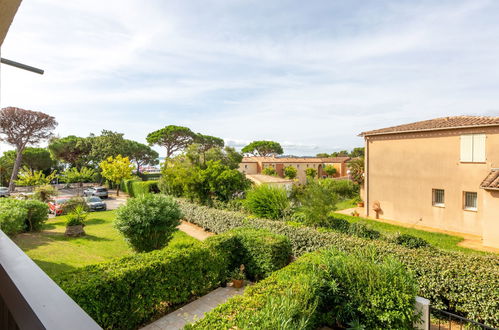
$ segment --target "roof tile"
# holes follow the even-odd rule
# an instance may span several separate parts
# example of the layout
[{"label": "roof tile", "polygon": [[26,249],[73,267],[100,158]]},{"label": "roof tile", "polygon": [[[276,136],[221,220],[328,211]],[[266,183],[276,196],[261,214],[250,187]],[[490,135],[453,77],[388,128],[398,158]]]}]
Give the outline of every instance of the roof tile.
[{"label": "roof tile", "polygon": [[482,182],[480,185],[481,188],[486,189],[499,189],[499,169],[492,169],[490,173],[487,176]]}]

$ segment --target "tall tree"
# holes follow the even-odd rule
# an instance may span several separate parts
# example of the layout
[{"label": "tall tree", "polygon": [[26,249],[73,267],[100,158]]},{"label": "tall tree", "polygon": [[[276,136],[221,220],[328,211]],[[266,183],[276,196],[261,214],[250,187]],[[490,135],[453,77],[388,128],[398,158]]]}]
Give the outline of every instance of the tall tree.
[{"label": "tall tree", "polygon": [[175,152],[184,150],[187,146],[193,143],[196,136],[196,134],[186,127],[170,125],[163,128],[148,134],[146,139],[149,145],[158,145],[166,148],[166,158],[169,159]]},{"label": "tall tree", "polygon": [[322,158],[327,158],[331,156],[327,153],[319,153],[315,155],[317,156],[315,157]]},{"label": "tall tree", "polygon": [[253,141],[242,149],[241,151],[246,154],[251,154],[255,156],[263,156],[261,157],[274,156],[283,154],[283,150],[281,145],[277,142],[273,141]]},{"label": "tall tree", "polygon": [[355,147],[350,154],[350,157],[354,158],[359,157],[364,157],[365,152],[365,148],[363,147]]},{"label": "tall tree", "polygon": [[62,177],[66,183],[78,183],[78,187],[77,194],[79,195],[82,190],[84,182],[93,182],[97,174],[95,170],[90,168],[85,167],[79,168],[73,167],[68,169],[61,174]]},{"label": "tall tree", "polygon": [[[27,147],[23,152],[23,154],[21,166],[27,166],[30,170],[34,171],[39,170],[46,172],[52,168],[56,164],[52,158],[50,153],[47,149],[43,148],[39,148]],[[16,157],[16,151],[12,150],[4,152],[3,157],[10,162],[14,164]]]},{"label": "tall tree", "polygon": [[115,157],[119,155],[128,156],[128,152],[127,149],[128,145],[127,140],[125,140],[123,136],[125,134],[107,130],[102,130],[101,135],[98,136],[92,135],[88,138],[90,142],[91,146],[91,151],[90,155],[93,163],[97,164],[106,159],[110,157]]},{"label": "tall tree", "polygon": [[141,167],[145,165],[157,165],[159,162],[159,154],[154,150],[148,146],[144,144],[131,140],[125,140],[127,145],[126,155],[130,158],[130,161],[135,163],[137,168],[137,174]]},{"label": "tall tree", "polygon": [[36,144],[51,137],[53,131],[57,125],[55,118],[47,114],[40,112],[22,109],[14,107],[8,107],[0,110],[0,133],[4,136],[0,139],[16,147],[16,157],[9,185],[9,191],[13,191],[15,186],[15,182],[21,165],[23,152],[28,145]]},{"label": "tall tree", "polygon": [[54,138],[49,141],[48,148],[53,158],[70,165],[72,167],[80,168],[86,166],[88,166],[91,160],[90,157],[92,146],[89,139],[72,135],[62,138]]},{"label": "tall tree", "polygon": [[346,150],[340,150],[342,151],[334,152],[330,155],[333,157],[347,157],[349,156],[349,152]]},{"label": "tall tree", "polygon": [[359,185],[363,184],[364,180],[364,158],[357,158],[352,160],[348,163],[348,167],[350,171],[350,175],[353,181]]},{"label": "tall tree", "polygon": [[99,163],[99,165],[102,171],[102,176],[117,185],[117,196],[119,196],[120,184],[122,180],[128,179],[132,177],[132,171],[133,167],[129,160],[129,158],[119,155],[115,157],[109,157],[105,160]]}]

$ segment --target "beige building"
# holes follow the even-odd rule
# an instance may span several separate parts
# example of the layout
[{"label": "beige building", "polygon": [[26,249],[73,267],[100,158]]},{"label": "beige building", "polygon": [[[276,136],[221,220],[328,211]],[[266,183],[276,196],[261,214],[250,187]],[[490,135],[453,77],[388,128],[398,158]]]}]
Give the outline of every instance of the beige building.
[{"label": "beige building", "polygon": [[376,217],[376,205],[379,205],[378,215],[382,218],[462,233],[478,235],[482,237],[484,245],[499,248],[499,117],[458,116],[441,118],[392,127],[361,133],[365,140],[366,152],[364,196],[366,215]]},{"label": "beige building", "polygon": [[263,169],[267,167],[274,167],[279,177],[284,177],[284,168],[290,166],[297,168],[297,178],[300,183],[306,183],[306,176],[305,172],[307,168],[313,168],[316,170],[319,177],[323,177],[327,176],[323,169],[326,165],[331,165],[335,167],[337,171],[334,177],[347,177],[347,163],[350,158],[348,157],[321,158],[309,157],[284,157],[280,158],[276,157],[244,157],[239,167],[239,171],[246,174],[261,174]]}]

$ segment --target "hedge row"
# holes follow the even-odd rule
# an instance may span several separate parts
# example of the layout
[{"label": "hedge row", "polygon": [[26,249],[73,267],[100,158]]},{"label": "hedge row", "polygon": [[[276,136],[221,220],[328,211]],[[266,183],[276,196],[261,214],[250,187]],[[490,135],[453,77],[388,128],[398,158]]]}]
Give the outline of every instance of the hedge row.
[{"label": "hedge row", "polygon": [[373,258],[355,254],[345,255],[333,250],[323,250],[302,256],[292,264],[274,273],[266,279],[248,288],[242,296],[235,297],[210,312],[201,320],[192,325],[188,325],[185,329],[313,329],[326,325],[336,327],[340,325],[344,326],[355,321],[367,329],[411,329],[418,316],[414,314],[414,306],[417,287],[414,279],[399,262],[391,260],[378,260],[374,263]]},{"label": "hedge row", "polygon": [[41,230],[43,224],[48,218],[48,207],[45,203],[35,200],[20,200],[9,198],[0,198],[0,229],[8,235],[13,235],[22,231],[37,231]]},{"label": "hedge row", "polygon": [[168,248],[148,253],[144,253],[124,258],[111,262],[88,266],[69,272],[61,274],[54,279],[64,291],[71,297],[102,327],[108,329],[133,329],[154,317],[163,313],[174,306],[185,303],[194,297],[206,294],[220,285],[224,279],[228,265],[227,261],[220,253],[200,246],[191,246],[183,248]]},{"label": "hedge row", "polygon": [[283,222],[249,218],[245,215],[240,213],[214,209],[182,201],[180,205],[185,219],[215,233],[221,233],[234,228],[245,226],[267,229],[275,233],[285,235],[290,239],[295,256],[329,246],[333,246],[340,250],[349,253],[363,247],[374,247],[381,256],[392,255],[413,271],[418,281],[419,289],[419,295],[430,300],[434,307],[447,310],[486,324],[490,326],[499,326],[499,273],[499,257],[490,255],[467,255],[460,253],[427,248],[413,249],[380,240],[370,240],[350,236],[340,233],[306,227],[292,226]]},{"label": "hedge row", "polygon": [[137,197],[145,194],[152,193],[158,193],[159,191],[158,185],[158,181],[144,181],[132,179],[130,180],[124,180],[119,187],[131,197]]},{"label": "hedge row", "polygon": [[247,278],[253,281],[259,280],[268,276],[273,272],[287,265],[290,261],[292,254],[291,245],[289,239],[282,235],[275,235],[266,230],[249,228],[238,228],[220,235],[212,236],[206,240],[206,244],[211,248],[217,251],[224,253],[229,261],[229,270],[233,270],[244,264]]}]

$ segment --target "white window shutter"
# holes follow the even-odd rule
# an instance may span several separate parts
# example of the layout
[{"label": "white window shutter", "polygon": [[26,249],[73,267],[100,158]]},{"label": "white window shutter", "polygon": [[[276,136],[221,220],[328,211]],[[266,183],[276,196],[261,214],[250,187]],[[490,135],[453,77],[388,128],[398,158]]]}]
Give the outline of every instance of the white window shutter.
[{"label": "white window shutter", "polygon": [[461,135],[461,151],[460,156],[461,154],[460,161],[463,162],[472,162],[473,160],[473,135]]},{"label": "white window shutter", "polygon": [[486,135],[484,134],[474,134],[473,137],[473,162],[485,162],[486,160]]}]

